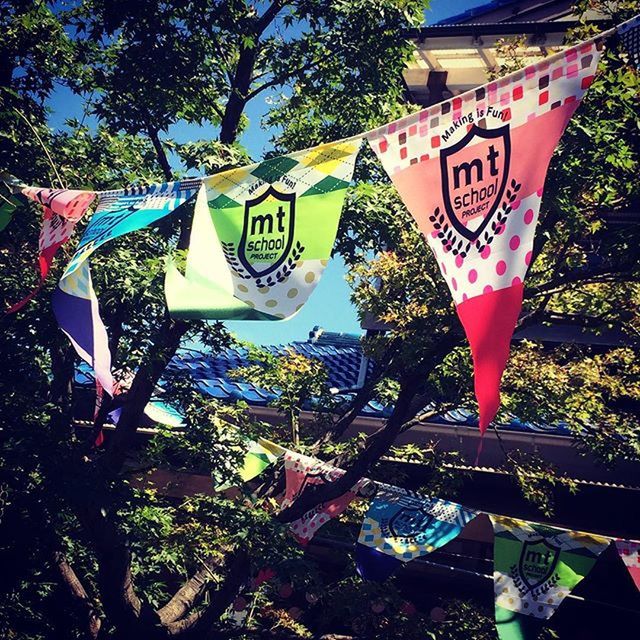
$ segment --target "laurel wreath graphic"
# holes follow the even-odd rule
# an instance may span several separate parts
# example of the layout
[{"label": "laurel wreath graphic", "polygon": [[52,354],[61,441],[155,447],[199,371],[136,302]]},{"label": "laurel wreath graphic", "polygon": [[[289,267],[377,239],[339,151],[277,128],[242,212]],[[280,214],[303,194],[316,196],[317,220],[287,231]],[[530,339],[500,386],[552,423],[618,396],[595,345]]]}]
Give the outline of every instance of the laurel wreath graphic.
[{"label": "laurel wreath graphic", "polygon": [[555,573],[541,585],[533,589],[530,589],[521,578],[517,565],[513,564],[510,568],[509,573],[510,577],[521,596],[525,595],[528,591],[531,593],[532,598],[536,601],[547,594],[549,591],[557,586],[560,580],[559,574]]},{"label": "laurel wreath graphic", "polygon": [[261,278],[256,279],[256,286],[260,287],[269,286],[273,286],[274,284],[283,282],[293,271],[296,267],[296,263],[300,258],[305,249],[305,248],[298,240],[296,243],[289,258],[285,262],[283,266],[274,274],[269,274],[265,281]]},{"label": "laurel wreath graphic", "polygon": [[[291,254],[280,269],[273,274],[269,274],[265,280],[261,277],[256,279],[256,287],[262,287],[271,286],[284,281],[293,272],[296,267],[296,263],[304,252],[305,248],[298,240],[291,252]],[[242,279],[252,279],[252,277],[243,267],[237,257],[236,245],[232,242],[221,242],[224,256],[231,268],[238,277]]]},{"label": "laurel wreath graphic", "polygon": [[512,179],[510,185],[506,192],[506,200],[503,201],[501,210],[497,212],[496,219],[491,222],[491,231],[484,231],[484,243],[480,243],[476,240],[476,247],[478,252],[482,252],[486,246],[490,245],[498,231],[502,229],[506,223],[507,216],[512,210],[512,204],[516,201],[518,193],[521,187],[521,183],[519,183],[514,179]]},{"label": "laurel wreath graphic", "polygon": [[440,208],[436,207],[433,215],[429,216],[429,220],[432,222],[434,227],[438,232],[437,236],[441,241],[445,251],[451,250],[454,255],[461,255],[464,259],[471,247],[471,242],[461,238],[454,239],[454,234],[458,233],[453,229],[445,219],[445,214],[440,212]]},{"label": "laurel wreath graphic", "polygon": [[229,265],[238,277],[242,279],[251,279],[251,277],[242,266],[237,258],[235,246],[234,242],[222,242],[223,253]]},{"label": "laurel wreath graphic", "polygon": [[472,242],[465,239],[453,228],[445,218],[445,214],[440,211],[440,207],[436,207],[435,211],[429,217],[446,252],[451,251],[455,256],[459,255],[464,259],[468,254],[473,244],[480,254],[493,240],[498,231],[505,225],[508,214],[512,211],[512,204],[517,198],[517,194],[521,187],[521,183],[512,178],[510,185],[506,192],[506,198],[491,225],[491,230],[484,232],[482,242],[479,238]]}]

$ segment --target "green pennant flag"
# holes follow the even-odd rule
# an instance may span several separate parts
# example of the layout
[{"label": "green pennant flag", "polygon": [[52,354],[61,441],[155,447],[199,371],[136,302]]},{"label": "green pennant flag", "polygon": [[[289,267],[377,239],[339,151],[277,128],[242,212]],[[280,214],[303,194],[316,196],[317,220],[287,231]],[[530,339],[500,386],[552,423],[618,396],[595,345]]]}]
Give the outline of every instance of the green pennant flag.
[{"label": "green pennant flag", "polygon": [[[242,467],[238,470],[238,474],[243,482],[248,482],[258,476],[285,453],[285,449],[274,443],[261,437],[258,441],[247,440],[248,447],[243,460]],[[230,482],[218,484],[214,477],[214,486],[216,491],[224,491],[236,485]]]},{"label": "green pennant flag", "polygon": [[243,481],[247,482],[258,476],[267,468],[277,460],[283,454],[284,449],[266,440],[261,439],[257,442],[253,442],[246,454],[243,466],[239,474]]},{"label": "green pennant flag", "polygon": [[15,194],[4,195],[0,193],[0,231],[4,230],[12,219],[16,209],[25,200]]},{"label": "green pennant flag", "polygon": [[302,307],[316,286],[331,255],[346,191],[353,173],[360,140],[327,144],[205,178],[195,206],[192,229],[184,276],[172,262],[168,265],[165,283],[167,303],[172,317],[229,320],[279,320],[291,317]]},{"label": "green pennant flag", "polygon": [[549,619],[569,593],[591,570],[600,554],[610,543],[609,539],[592,534],[563,530],[506,517],[491,515],[494,528],[494,583],[497,631],[501,640],[534,640],[544,620]]},{"label": "green pennant flag", "polygon": [[536,640],[544,624],[544,620],[510,610],[495,604],[495,611],[496,627],[500,640]]}]

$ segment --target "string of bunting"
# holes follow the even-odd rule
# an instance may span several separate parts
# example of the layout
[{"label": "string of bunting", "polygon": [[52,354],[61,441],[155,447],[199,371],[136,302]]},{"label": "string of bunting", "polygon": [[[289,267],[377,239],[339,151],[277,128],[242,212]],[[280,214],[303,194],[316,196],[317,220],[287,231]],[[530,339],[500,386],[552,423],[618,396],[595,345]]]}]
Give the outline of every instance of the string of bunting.
[{"label": "string of bunting", "polygon": [[[595,77],[605,40],[616,33],[630,64],[640,68],[640,18],[636,18],[502,78],[359,135],[207,177],[103,192],[33,187],[6,180],[0,204],[0,231],[9,224],[23,197],[41,204],[43,215],[38,251],[38,283],[35,289],[5,311],[12,314],[23,308],[41,289],[58,250],[67,243],[96,198],[96,208],[52,298],[56,319],[82,359],[94,369],[98,392],[115,393],[107,333],[92,284],[89,259],[95,250],[112,240],[155,223],[193,201],[193,225],[184,275],[168,257],[164,289],[170,314],[178,318],[280,320],[292,317],[308,301],[331,255],[345,196],[364,139],[379,159],[434,254],[471,347],[482,434],[498,412],[500,382],[509,354],[510,341],[521,309],[524,279],[531,263],[537,223],[549,161],[567,125]],[[594,565],[612,541],[636,585],[640,589],[640,542],[563,529],[488,513],[494,529],[494,577],[497,630],[503,640],[532,637]],[[371,499],[355,548],[357,569],[365,579],[384,580],[405,563],[428,554],[457,537],[480,512],[449,501],[424,496],[363,478],[343,495],[313,509],[289,525],[299,542],[308,543],[325,523],[341,514],[359,494]],[[333,482],[345,471],[263,440],[251,444],[239,476],[250,481],[283,456],[286,481],[282,507],[293,504],[307,486]]]},{"label": "string of bunting", "polygon": [[[564,130],[595,76],[605,39],[617,33],[631,64],[639,66],[640,16],[502,78],[362,134],[212,176],[149,186],[97,192],[9,185],[13,190],[41,204],[44,212],[39,249],[40,280],[36,289],[6,311],[10,314],[22,308],[40,289],[58,249],[66,243],[96,196],[99,203],[53,295],[53,308],[59,324],[81,357],[95,370],[98,388],[113,396],[114,388],[108,340],[91,279],[89,256],[112,239],[149,226],[194,198],[192,231],[184,276],[170,258],[167,262],[165,292],[170,315],[180,318],[279,320],[292,317],[308,300],[330,258],[344,200],[363,138],[380,160],[435,255],[471,347],[480,430],[483,435],[500,408],[499,384],[509,355],[510,342],[521,309],[524,279],[533,258],[533,245],[548,164]],[[8,224],[15,201],[3,197],[0,223]]]},{"label": "string of bunting", "polygon": [[[99,203],[53,295],[53,308],[59,324],[81,357],[94,369],[98,388],[113,396],[114,388],[107,332],[101,319],[89,267],[89,256],[108,241],[152,224],[194,198],[192,231],[184,276],[169,257],[164,290],[172,317],[226,320],[281,320],[294,316],[308,300],[330,258],[344,200],[363,138],[380,160],[436,257],[471,348],[480,430],[483,435],[500,407],[500,381],[509,355],[510,342],[521,309],[524,279],[533,258],[533,245],[548,164],[564,130],[595,76],[605,39],[617,34],[630,63],[637,67],[640,54],[640,21],[638,17],[492,82],[362,134],[204,178],[103,192],[11,186],[44,207],[39,253],[40,280],[37,288],[6,311],[11,314],[24,306],[41,288],[57,250],[66,242],[96,196]],[[8,223],[14,202],[4,198],[0,218]]]},{"label": "string of bunting", "polygon": [[[489,516],[494,532],[494,584],[496,627],[501,640],[535,638],[545,620],[549,619],[577,584],[587,576],[604,550],[613,543],[636,586],[640,591],[640,541],[626,540],[536,523],[469,508],[451,501],[427,496],[363,477],[351,490],[335,499],[319,505],[289,525],[293,536],[302,544],[307,544],[324,524],[341,514],[357,496],[371,501],[362,523],[355,549],[356,568],[363,579],[383,582],[403,564],[429,554],[456,538],[471,521],[481,514]],[[283,459],[286,485],[280,508],[286,508],[295,502],[309,485],[331,483],[345,472],[323,461],[293,452],[265,439],[250,443],[238,476],[245,482],[254,479],[271,465]]]}]

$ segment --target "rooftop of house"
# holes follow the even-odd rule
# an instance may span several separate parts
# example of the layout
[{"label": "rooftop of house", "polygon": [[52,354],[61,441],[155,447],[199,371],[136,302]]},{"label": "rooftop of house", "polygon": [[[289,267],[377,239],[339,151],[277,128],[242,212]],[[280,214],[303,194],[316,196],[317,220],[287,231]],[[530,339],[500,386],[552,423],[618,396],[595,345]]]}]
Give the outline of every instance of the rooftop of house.
[{"label": "rooftop of house", "polygon": [[[591,10],[582,15],[576,14],[573,0],[493,0],[433,24],[410,30],[406,35],[414,40],[416,49],[403,74],[408,93],[412,101],[423,106],[428,106],[462,93],[485,83],[499,70],[513,63],[512,56],[517,56],[523,66],[536,62],[566,47],[565,34],[582,19],[608,26],[610,18],[603,13]],[[518,44],[515,49],[503,47],[505,38],[517,38]]]},{"label": "rooftop of house", "polygon": [[436,23],[441,25],[462,24],[484,22],[502,22],[539,20],[543,17],[547,19],[561,19],[571,15],[573,2],[565,0],[491,0],[483,4],[453,15]]},{"label": "rooftop of house", "polygon": [[[249,382],[231,379],[229,371],[249,364],[249,354],[245,347],[227,349],[214,355],[190,351],[179,354],[170,363],[169,368],[173,373],[187,371],[202,392],[223,402],[234,402],[242,400],[255,407],[268,407],[277,397],[277,390],[263,389]],[[358,335],[326,332],[319,327],[314,327],[306,341],[295,341],[287,345],[278,345],[262,347],[265,351],[274,355],[281,354],[290,349],[306,357],[318,359],[325,365],[331,390],[335,396],[347,402],[356,394],[362,359],[362,351]],[[557,435],[569,435],[568,427],[563,424],[550,426],[527,423],[514,418],[509,423],[500,426],[501,429],[535,433],[549,433]],[[471,412],[461,408],[447,413],[431,421],[454,426],[472,426],[476,424],[476,416]],[[368,402],[361,412],[362,417],[384,419],[390,415],[392,407],[375,400]],[[93,377],[85,367],[78,372],[77,380],[80,385],[93,385]]]}]

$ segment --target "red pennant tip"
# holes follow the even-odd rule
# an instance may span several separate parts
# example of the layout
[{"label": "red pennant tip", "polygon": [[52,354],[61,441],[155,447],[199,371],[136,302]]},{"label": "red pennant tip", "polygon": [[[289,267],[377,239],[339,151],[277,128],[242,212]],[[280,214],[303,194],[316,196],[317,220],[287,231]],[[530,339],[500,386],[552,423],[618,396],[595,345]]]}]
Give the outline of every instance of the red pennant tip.
[{"label": "red pennant tip", "polygon": [[104,434],[102,428],[96,437],[94,443],[94,447],[97,448],[103,445],[104,441]]},{"label": "red pennant tip", "polygon": [[481,434],[485,433],[500,407],[500,381],[508,359],[513,332],[521,310],[523,291],[523,283],[511,287],[494,291],[468,299],[457,306],[457,311],[470,345],[474,367],[474,389],[479,408],[479,426]]}]

